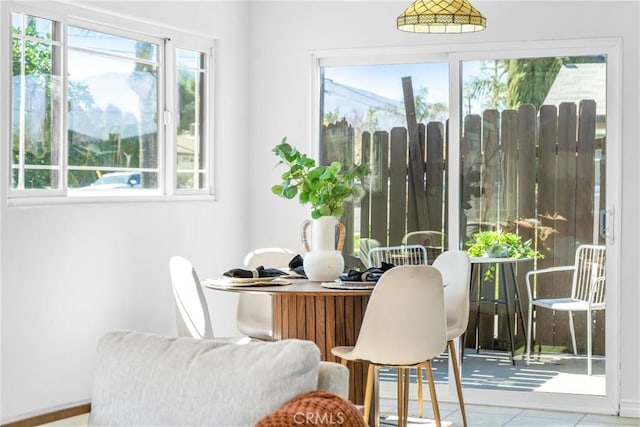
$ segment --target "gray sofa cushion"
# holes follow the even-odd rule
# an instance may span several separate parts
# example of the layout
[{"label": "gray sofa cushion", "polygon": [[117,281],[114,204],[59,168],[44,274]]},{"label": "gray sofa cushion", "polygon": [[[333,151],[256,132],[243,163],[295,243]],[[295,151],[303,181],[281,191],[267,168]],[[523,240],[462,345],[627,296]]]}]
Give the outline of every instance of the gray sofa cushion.
[{"label": "gray sofa cushion", "polygon": [[317,389],[334,393],[345,399],[348,399],[349,389],[349,370],[344,366],[338,363],[322,361],[324,362],[320,362]]},{"label": "gray sofa cushion", "polygon": [[89,426],[250,426],[294,397],[317,388],[320,353],[313,342],[299,340],[286,340],[275,342],[256,342],[240,345],[212,340],[197,340],[189,338],[169,338],[131,332],[114,332],[103,336],[98,347],[98,361],[95,375]]}]

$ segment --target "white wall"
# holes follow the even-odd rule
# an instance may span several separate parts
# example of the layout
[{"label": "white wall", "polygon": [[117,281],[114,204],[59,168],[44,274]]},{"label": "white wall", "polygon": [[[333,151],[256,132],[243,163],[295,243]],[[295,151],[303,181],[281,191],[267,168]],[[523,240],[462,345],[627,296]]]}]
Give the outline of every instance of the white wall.
[{"label": "white wall", "polygon": [[[2,302],[2,422],[89,398],[96,340],[106,330],[122,328],[172,334],[173,323],[167,259],[176,252],[191,258],[202,276],[213,276],[238,263],[250,246],[283,245],[299,251],[299,225],[306,216],[305,208],[272,196],[269,189],[279,176],[271,149],[285,135],[296,145],[312,153],[310,102],[310,51],[317,49],[563,39],[586,37],[622,37],[624,48],[623,187],[621,301],[622,370],[621,399],[630,412],[640,404],[638,339],[639,323],[637,241],[640,236],[638,225],[638,120],[638,4],[632,1],[611,7],[612,2],[495,2],[476,0],[488,19],[488,29],[477,34],[431,36],[401,33],[395,29],[395,18],[408,2],[205,2],[89,2],[93,5],[150,21],[194,30],[218,40],[216,52],[216,152],[217,202],[180,202],[29,208],[8,208],[2,196],[0,212]],[[233,298],[227,295],[208,293],[217,333],[235,333]],[[8,176],[5,160],[0,165],[0,177]],[[516,22],[505,18],[514,16],[526,17]]]},{"label": "white wall", "polygon": [[[1,203],[2,303],[2,423],[90,398],[95,350],[98,339],[105,331],[122,328],[164,334],[175,334],[168,266],[169,256],[180,254],[190,259],[203,277],[211,277],[241,263],[248,247],[249,204],[247,200],[248,166],[245,161],[248,143],[247,109],[247,34],[241,29],[246,17],[247,5],[239,3],[198,4],[113,2],[101,6],[150,21],[192,30],[217,40],[216,57],[216,201],[133,203],[37,207],[7,207],[4,196]],[[208,295],[216,335],[235,335],[235,296],[211,291]],[[9,174],[4,149],[0,170],[3,189]]]}]

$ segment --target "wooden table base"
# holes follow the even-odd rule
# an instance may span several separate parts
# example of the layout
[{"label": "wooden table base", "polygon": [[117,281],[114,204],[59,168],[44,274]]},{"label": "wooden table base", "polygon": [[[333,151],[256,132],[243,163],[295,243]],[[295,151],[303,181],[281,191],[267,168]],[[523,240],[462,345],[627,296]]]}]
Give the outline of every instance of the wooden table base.
[{"label": "wooden table base", "polygon": [[[322,360],[328,361],[339,362],[338,358],[331,354],[331,348],[338,346],[350,346],[355,345],[368,301],[370,296],[324,296],[273,294],[274,338],[277,340],[291,338],[304,339],[314,341],[320,349]],[[350,388],[349,397],[351,401],[357,404],[363,404],[367,370],[367,363],[349,363],[350,375]]]}]

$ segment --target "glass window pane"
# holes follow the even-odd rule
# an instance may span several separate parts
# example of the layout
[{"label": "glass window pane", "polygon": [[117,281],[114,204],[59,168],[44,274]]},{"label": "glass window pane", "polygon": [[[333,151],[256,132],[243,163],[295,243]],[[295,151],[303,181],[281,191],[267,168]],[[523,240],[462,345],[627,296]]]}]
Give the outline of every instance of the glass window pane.
[{"label": "glass window pane", "polygon": [[133,59],[144,59],[154,62],[158,62],[158,47],[156,44],[91,30],[79,27],[69,26],[68,31],[68,40],[70,47],[84,48],[94,50],[98,50],[108,54],[127,57]]},{"label": "glass window pane", "polygon": [[177,189],[202,189],[206,188],[205,181],[206,173],[177,173]]},{"label": "glass window pane", "polygon": [[38,17],[26,16],[27,22],[25,31],[26,35],[39,38],[50,40],[52,39],[53,26],[53,22],[47,19],[37,18]]},{"label": "glass window pane", "polygon": [[[482,350],[478,353],[466,350],[479,361],[501,357],[508,363],[476,365],[473,360],[463,364],[463,377],[470,378],[465,388],[493,388],[498,382],[502,390],[535,391],[605,395],[604,381],[597,380],[606,372],[604,313],[595,311],[587,329],[585,323],[575,322],[576,356],[573,347],[567,312],[527,308],[528,295],[525,278],[527,271],[573,265],[577,247],[583,244],[604,245],[604,238],[599,235],[600,219],[598,213],[606,207],[604,190],[606,139],[606,56],[597,54],[592,56],[491,59],[480,61],[463,61],[461,69],[462,86],[461,173],[461,246],[472,240],[475,232],[482,230],[500,230],[515,233],[544,255],[542,259],[519,262],[513,276],[494,267],[493,274],[478,276],[472,299],[484,302],[504,301],[509,292],[520,290],[524,307],[535,313],[531,327],[532,336],[527,337],[526,322],[517,306],[513,317],[497,311],[488,315],[479,303],[471,305],[471,318],[482,319],[466,333],[466,346]],[[563,273],[533,275],[530,291],[534,299],[570,297],[572,293],[571,276]],[[527,339],[535,343],[527,375],[536,378],[535,383],[524,376],[514,382],[514,368],[511,362],[512,338],[515,351],[515,367],[524,362]],[[585,375],[574,385],[551,382],[541,385],[538,379],[550,372]],[[587,330],[599,331],[593,337],[593,375],[587,375]]]},{"label": "glass window pane", "polygon": [[23,32],[23,26],[22,22],[23,14],[17,13],[13,13],[11,14],[12,26],[12,33],[15,34],[22,34]]},{"label": "glass window pane", "polygon": [[203,63],[205,55],[199,52],[177,49],[178,62],[176,95],[177,103],[176,110],[177,114],[176,127],[176,154],[177,164],[176,189],[201,189],[206,188],[206,180],[200,176],[200,171],[206,168],[206,156],[204,132],[202,121],[204,105],[203,101],[206,75],[203,69],[196,68]]},{"label": "glass window pane", "polygon": [[179,69],[200,69],[204,68],[204,63],[205,55],[202,53],[189,50],[181,49],[176,49],[177,53],[177,65]]},{"label": "glass window pane", "polygon": [[29,189],[55,189],[58,185],[58,181],[59,176],[58,172],[54,170],[44,169],[25,169],[25,179],[24,188]]},{"label": "glass window pane", "polygon": [[47,19],[26,15],[19,13],[11,13],[12,25],[12,32],[15,34],[24,34],[31,37],[49,40],[53,40],[54,38],[53,32],[56,24],[55,22]]},{"label": "glass window pane", "polygon": [[[45,40],[41,42],[24,38],[16,31],[12,43],[12,90],[11,97],[12,107],[11,112],[12,134],[12,166],[17,175],[12,177],[12,188],[57,188],[59,184],[59,174],[47,170],[56,168],[60,166],[61,88],[59,72],[60,47]],[[52,38],[53,21],[26,16],[27,27],[25,32],[28,37]],[[23,25],[18,13],[14,15],[14,25]],[[42,167],[29,169],[28,165],[37,165]]]},{"label": "glass window pane", "polygon": [[[136,169],[141,168],[158,169],[158,70],[156,66],[82,50],[69,49],[68,86],[69,95],[68,134],[69,147],[68,160],[70,167],[68,180],[70,187],[88,187],[99,178],[101,167]],[[157,188],[157,173],[142,174],[141,188]],[[86,173],[86,168],[96,168],[92,173]]]},{"label": "glass window pane", "polygon": [[[416,64],[392,64],[321,67],[321,108],[320,161],[323,165],[346,157],[357,163],[369,163],[372,171],[365,197],[353,206],[345,206],[346,213],[342,220],[347,226],[347,236],[354,236],[345,243],[345,253],[357,253],[362,239],[374,240],[384,246],[400,245],[409,232],[423,230],[442,232],[446,218],[442,213],[444,208],[444,132],[448,111],[448,63],[420,63]],[[414,175],[409,173],[409,150],[403,82],[404,77],[414,96],[415,116],[422,133],[422,140],[415,141],[424,161],[417,162],[416,176],[420,186],[416,189]],[[428,217],[417,219],[415,199],[416,191],[429,191],[431,207]],[[425,143],[425,127],[429,129],[429,142]],[[427,160],[430,162],[425,172],[424,165]]]}]

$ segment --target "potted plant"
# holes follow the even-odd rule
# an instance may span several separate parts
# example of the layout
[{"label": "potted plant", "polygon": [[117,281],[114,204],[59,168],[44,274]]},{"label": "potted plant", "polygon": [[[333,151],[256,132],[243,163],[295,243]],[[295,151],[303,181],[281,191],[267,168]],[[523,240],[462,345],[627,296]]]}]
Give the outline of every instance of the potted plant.
[{"label": "potted plant", "polygon": [[273,151],[280,160],[278,164],[286,166],[286,170],[281,176],[282,182],[273,186],[272,191],[275,195],[288,199],[298,198],[299,203],[311,207],[311,250],[305,254],[303,264],[306,276],[313,281],[333,281],[344,271],[344,260],[342,254],[335,249],[335,231],[338,220],[344,213],[344,203],[350,199],[358,199],[364,195],[363,181],[370,173],[369,165],[358,165],[346,160],[332,162],[329,166],[316,165],[315,160],[288,144],[285,137],[280,143],[274,147]]},{"label": "potted plant", "polygon": [[525,257],[539,258],[543,257],[541,253],[531,247],[532,242],[529,240],[522,242],[521,237],[516,234],[499,230],[490,230],[473,233],[471,241],[466,242],[468,255],[472,257],[515,258],[527,258]]},{"label": "potted plant", "polygon": [[370,168],[367,164],[357,165],[345,160],[341,162],[335,161],[328,166],[316,165],[315,160],[288,144],[285,137],[282,142],[274,147],[273,151],[280,160],[279,165],[285,165],[288,169],[281,175],[282,183],[272,186],[272,193],[287,199],[293,199],[297,196],[300,203],[309,205],[311,209],[311,218],[316,219],[325,216],[341,217],[344,213],[344,202],[350,198],[357,199],[361,198],[364,193],[362,182],[370,173]]}]

